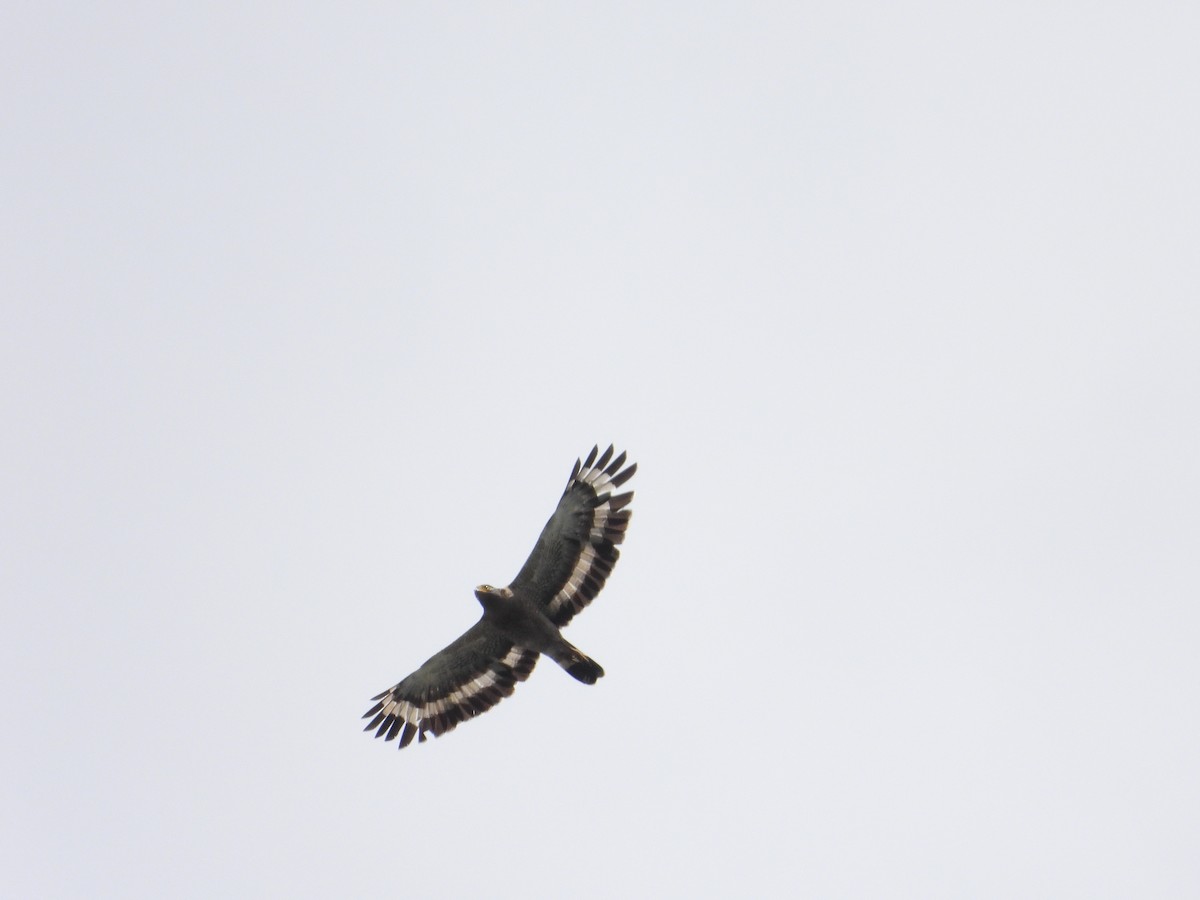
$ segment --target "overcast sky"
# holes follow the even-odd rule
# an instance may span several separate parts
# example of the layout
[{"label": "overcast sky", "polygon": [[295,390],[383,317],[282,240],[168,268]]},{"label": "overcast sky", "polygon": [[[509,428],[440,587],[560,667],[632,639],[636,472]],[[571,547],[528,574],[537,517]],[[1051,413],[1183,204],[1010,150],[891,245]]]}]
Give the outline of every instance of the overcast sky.
[{"label": "overcast sky", "polygon": [[[766,3],[10,4],[1,14],[0,340],[0,697],[0,894],[10,897],[459,897],[1184,898],[1200,888],[1200,10],[1194,3]],[[612,441],[639,463],[629,538],[607,589],[566,631],[608,674],[588,688],[545,660],[509,700],[443,738],[400,751],[359,731],[368,702],[477,620],[476,583],[507,584],[524,561],[579,455]]]}]

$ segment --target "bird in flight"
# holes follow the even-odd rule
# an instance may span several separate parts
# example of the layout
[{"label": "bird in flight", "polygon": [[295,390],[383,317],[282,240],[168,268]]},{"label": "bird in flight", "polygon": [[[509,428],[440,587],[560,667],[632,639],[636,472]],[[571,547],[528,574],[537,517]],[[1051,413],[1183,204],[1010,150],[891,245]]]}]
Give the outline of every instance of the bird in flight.
[{"label": "bird in flight", "polygon": [[605,674],[601,666],[562,637],[560,629],[595,598],[614,569],[630,518],[633,492],[614,493],[635,474],[637,463],[625,467],[626,453],[614,456],[611,444],[602,454],[596,445],[582,463],[577,459],[557,507],[541,533],[533,551],[509,586],[497,588],[483,583],[474,592],[484,611],[476,624],[400,682],[372,698],[375,703],[362,717],[372,719],[365,729],[388,741],[399,739],[399,747],[453,730],[459,723],[484,712],[514,691],[516,683],[528,679],[540,654],[546,654],[576,679],[590,686]]}]

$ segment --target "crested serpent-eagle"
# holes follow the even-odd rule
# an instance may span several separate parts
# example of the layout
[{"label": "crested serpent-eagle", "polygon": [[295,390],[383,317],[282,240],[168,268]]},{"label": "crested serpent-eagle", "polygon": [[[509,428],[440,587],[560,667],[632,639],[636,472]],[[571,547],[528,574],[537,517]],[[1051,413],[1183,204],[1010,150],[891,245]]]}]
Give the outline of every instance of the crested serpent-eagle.
[{"label": "crested serpent-eagle", "polygon": [[399,747],[453,730],[459,723],[484,712],[514,691],[516,683],[529,677],[540,654],[546,654],[580,682],[593,685],[604,673],[602,667],[563,638],[560,629],[597,596],[614,567],[631,515],[632,492],[614,493],[636,473],[636,463],[624,468],[626,453],[615,456],[611,445],[600,455],[596,446],[582,463],[577,458],[561,499],[524,565],[508,587],[478,586],[474,592],[484,611],[479,622],[393,687],[372,698],[376,702],[363,717],[372,719],[365,729],[389,741],[399,738]]}]

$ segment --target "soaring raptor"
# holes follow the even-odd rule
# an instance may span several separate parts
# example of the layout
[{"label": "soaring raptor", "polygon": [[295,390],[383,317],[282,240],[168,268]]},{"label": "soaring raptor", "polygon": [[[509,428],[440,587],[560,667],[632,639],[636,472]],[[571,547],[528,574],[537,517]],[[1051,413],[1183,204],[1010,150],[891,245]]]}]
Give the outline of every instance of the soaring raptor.
[{"label": "soaring raptor", "polygon": [[478,586],[474,592],[483,609],[481,620],[399,683],[371,699],[376,703],[363,717],[372,719],[365,729],[389,741],[399,738],[399,747],[453,730],[460,722],[484,712],[514,691],[516,683],[529,677],[540,654],[546,654],[580,682],[593,685],[604,673],[602,667],[563,638],[560,629],[594,599],[605,583],[619,555],[616,545],[622,543],[631,515],[632,492],[613,493],[635,474],[636,463],[624,468],[626,453],[613,457],[612,445],[600,455],[596,446],[582,463],[577,459],[559,504],[544,528],[531,555],[508,587]]}]

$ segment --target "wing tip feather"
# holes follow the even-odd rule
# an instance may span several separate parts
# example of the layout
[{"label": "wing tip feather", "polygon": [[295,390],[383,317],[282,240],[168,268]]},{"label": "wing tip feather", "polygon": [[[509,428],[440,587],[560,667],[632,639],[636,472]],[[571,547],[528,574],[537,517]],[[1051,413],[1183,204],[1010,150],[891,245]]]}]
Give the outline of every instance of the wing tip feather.
[{"label": "wing tip feather", "polygon": [[613,476],[611,480],[614,487],[620,487],[633,477],[639,465],[635,462],[623,471]]}]

